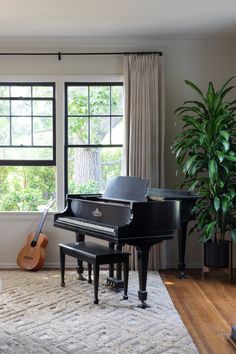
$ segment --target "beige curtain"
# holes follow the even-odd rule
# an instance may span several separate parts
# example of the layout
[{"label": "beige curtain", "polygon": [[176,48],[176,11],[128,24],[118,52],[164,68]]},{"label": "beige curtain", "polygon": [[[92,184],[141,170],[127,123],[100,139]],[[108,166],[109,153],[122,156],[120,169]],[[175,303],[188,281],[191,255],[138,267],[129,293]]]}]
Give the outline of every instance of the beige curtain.
[{"label": "beige curtain", "polygon": [[[131,176],[136,176],[149,179],[149,187],[156,188],[164,188],[164,146],[165,126],[164,103],[164,86],[163,57],[158,54],[133,54],[124,56],[124,81],[125,103],[125,141],[124,146],[126,175]],[[166,256],[165,243],[151,247],[149,258],[149,269],[155,270],[166,267]],[[131,269],[137,269],[136,264],[137,261],[134,247],[126,246],[131,253]]]}]

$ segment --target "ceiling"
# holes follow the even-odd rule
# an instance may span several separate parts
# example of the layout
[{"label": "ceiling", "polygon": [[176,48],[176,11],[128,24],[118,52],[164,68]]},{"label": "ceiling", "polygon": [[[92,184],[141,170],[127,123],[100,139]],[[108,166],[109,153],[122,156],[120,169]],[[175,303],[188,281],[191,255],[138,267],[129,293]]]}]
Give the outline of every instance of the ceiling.
[{"label": "ceiling", "polygon": [[212,38],[216,39],[231,38],[236,38],[236,0],[230,0],[108,0],[6,0],[0,0],[1,7],[0,18],[0,38],[14,37],[125,37],[154,36],[164,38]]}]

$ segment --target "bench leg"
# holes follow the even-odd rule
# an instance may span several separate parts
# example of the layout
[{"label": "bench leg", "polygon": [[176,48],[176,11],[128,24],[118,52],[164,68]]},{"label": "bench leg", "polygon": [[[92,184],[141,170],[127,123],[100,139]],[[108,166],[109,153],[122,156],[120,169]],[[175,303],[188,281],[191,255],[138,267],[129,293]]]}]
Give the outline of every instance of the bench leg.
[{"label": "bench leg", "polygon": [[61,286],[64,287],[65,285],[64,279],[65,269],[65,254],[61,246],[60,249],[60,262],[61,278]]},{"label": "bench leg", "polygon": [[88,283],[90,283],[91,285],[92,281],[91,276],[92,271],[92,267],[91,263],[88,263]]},{"label": "bench leg", "polygon": [[123,267],[124,279],[124,292],[123,299],[126,300],[128,299],[128,284],[129,268],[129,259],[128,261],[123,263]]},{"label": "bench leg", "polygon": [[99,302],[98,297],[98,293],[99,277],[99,266],[95,261],[94,268],[94,304],[98,304]]}]

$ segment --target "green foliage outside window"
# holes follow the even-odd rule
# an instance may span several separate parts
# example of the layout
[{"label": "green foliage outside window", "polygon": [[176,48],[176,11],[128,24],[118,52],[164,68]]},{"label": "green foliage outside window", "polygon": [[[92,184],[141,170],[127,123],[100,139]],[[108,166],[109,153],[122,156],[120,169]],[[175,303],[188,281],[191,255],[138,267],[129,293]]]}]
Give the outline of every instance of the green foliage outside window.
[{"label": "green foliage outside window", "polygon": [[50,166],[44,167],[35,166],[33,167],[13,166],[5,167],[0,167],[0,210],[11,211],[40,211],[40,205],[46,205],[51,196],[55,191],[55,168]]}]

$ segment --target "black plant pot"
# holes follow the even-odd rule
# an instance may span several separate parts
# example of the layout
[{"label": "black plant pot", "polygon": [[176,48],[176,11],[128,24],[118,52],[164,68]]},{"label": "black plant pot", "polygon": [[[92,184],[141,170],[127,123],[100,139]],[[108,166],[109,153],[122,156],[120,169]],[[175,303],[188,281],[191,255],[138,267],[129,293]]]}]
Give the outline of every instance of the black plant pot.
[{"label": "black plant pot", "polygon": [[215,268],[213,267],[222,268],[228,268],[229,266],[229,259],[230,253],[229,251],[230,241],[226,240],[225,241],[213,242],[211,240],[203,244],[204,248],[204,264],[205,266],[211,268],[209,267]]}]

